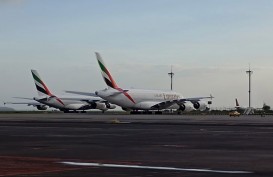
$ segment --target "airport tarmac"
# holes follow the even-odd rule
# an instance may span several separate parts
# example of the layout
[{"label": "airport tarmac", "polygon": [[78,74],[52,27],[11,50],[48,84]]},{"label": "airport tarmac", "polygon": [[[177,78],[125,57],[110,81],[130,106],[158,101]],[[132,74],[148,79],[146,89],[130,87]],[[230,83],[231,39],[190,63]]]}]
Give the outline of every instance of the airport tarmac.
[{"label": "airport tarmac", "polygon": [[212,177],[221,176],[244,177],[273,176],[273,116],[244,116],[238,117],[203,115],[109,115],[99,114],[95,115],[89,114],[47,114],[0,114],[0,176],[45,176],[49,177],[62,176],[83,176],[112,177],[161,176]]}]

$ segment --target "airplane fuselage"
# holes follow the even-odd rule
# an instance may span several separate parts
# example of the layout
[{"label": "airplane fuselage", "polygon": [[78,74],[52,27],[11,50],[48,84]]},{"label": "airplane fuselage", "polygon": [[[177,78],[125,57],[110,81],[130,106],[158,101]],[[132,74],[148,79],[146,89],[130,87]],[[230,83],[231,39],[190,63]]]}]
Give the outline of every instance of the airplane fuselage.
[{"label": "airplane fuselage", "polygon": [[[133,89],[126,89],[123,91],[119,91],[115,89],[109,88],[107,89],[101,90],[96,92],[97,95],[106,100],[114,104],[116,104],[124,108],[134,109],[139,110],[151,110],[153,105],[163,102],[174,100],[178,100],[184,97],[180,94],[176,92],[170,91],[155,90]],[[170,108],[174,109],[178,109],[179,105],[175,104]]]}]

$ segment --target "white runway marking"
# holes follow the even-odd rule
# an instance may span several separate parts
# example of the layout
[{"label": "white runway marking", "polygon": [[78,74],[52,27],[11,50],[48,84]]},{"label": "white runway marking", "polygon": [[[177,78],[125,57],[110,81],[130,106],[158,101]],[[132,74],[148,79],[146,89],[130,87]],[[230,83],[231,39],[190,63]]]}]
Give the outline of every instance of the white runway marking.
[{"label": "white runway marking", "polygon": [[246,171],[231,171],[219,170],[201,169],[194,169],[188,168],[190,169],[184,168],[166,167],[153,166],[149,166],[131,165],[111,164],[93,163],[89,163],[73,162],[61,162],[62,164],[79,166],[83,166],[98,167],[102,167],[121,168],[127,168],[144,169],[161,170],[178,171],[197,172],[217,173],[234,174],[249,174],[254,172]]}]

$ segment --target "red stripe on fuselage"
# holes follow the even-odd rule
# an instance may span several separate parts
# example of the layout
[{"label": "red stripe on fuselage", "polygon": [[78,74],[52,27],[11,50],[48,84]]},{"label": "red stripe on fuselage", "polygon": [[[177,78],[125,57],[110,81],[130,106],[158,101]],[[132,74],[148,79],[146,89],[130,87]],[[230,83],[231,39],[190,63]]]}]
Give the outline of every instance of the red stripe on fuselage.
[{"label": "red stripe on fuselage", "polygon": [[135,104],[136,104],[132,97],[126,92],[124,92],[124,90],[120,88],[116,88],[117,90],[123,92],[124,95],[131,101]]},{"label": "red stripe on fuselage", "polygon": [[63,102],[62,102],[60,98],[56,97],[56,100],[64,106],[65,106]]},{"label": "red stripe on fuselage", "polygon": [[124,92],[124,90],[118,87],[116,83],[112,77],[110,73],[106,67],[104,67],[105,69],[105,71],[112,83],[114,89],[118,90],[119,91],[123,92],[124,95],[131,101],[135,104],[136,104],[132,97],[126,92]]},{"label": "red stripe on fuselage", "polygon": [[61,99],[51,93],[47,87],[44,83],[45,82],[41,81],[43,86],[45,89],[48,95],[51,96],[56,97],[56,100],[64,106],[65,106],[63,102],[62,103]]}]

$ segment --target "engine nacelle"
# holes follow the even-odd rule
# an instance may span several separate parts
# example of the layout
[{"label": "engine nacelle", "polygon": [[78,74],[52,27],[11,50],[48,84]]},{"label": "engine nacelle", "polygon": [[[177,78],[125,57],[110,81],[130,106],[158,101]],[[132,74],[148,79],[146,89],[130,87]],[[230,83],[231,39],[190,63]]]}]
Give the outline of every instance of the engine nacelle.
[{"label": "engine nacelle", "polygon": [[146,101],[144,102],[140,102],[136,104],[135,104],[134,108],[136,109],[143,110],[148,110],[152,109],[156,110],[156,108],[151,108],[155,105],[159,103],[157,102],[149,101],[151,102]]},{"label": "engine nacelle", "polygon": [[111,104],[108,102],[105,103],[106,107],[106,108],[111,109],[115,109],[116,107],[116,105],[112,104]]},{"label": "engine nacelle", "polygon": [[103,103],[95,102],[97,103],[91,103],[92,110],[93,109],[98,109],[103,110],[107,110],[107,108],[105,104]]},{"label": "engine nacelle", "polygon": [[122,107],[122,111],[123,110],[128,112],[133,110],[128,108]]},{"label": "engine nacelle", "polygon": [[185,112],[189,112],[194,110],[193,104],[190,102],[184,102],[184,103],[179,105],[179,109],[178,110]]},{"label": "engine nacelle", "polygon": [[106,110],[111,109],[115,109],[116,107],[116,105],[112,104],[111,104],[108,102],[104,103],[98,102],[95,102],[91,103],[91,108],[94,109]]},{"label": "engine nacelle", "polygon": [[197,102],[192,102],[194,108],[197,110],[203,111],[207,109],[207,103],[203,101],[195,101]]},{"label": "engine nacelle", "polygon": [[35,107],[39,110],[47,110],[47,106],[45,105],[38,105]]}]

